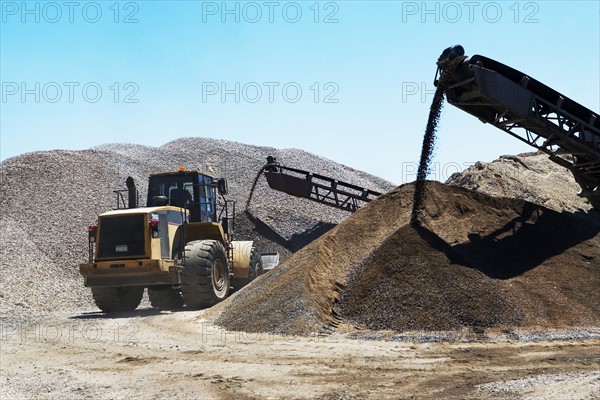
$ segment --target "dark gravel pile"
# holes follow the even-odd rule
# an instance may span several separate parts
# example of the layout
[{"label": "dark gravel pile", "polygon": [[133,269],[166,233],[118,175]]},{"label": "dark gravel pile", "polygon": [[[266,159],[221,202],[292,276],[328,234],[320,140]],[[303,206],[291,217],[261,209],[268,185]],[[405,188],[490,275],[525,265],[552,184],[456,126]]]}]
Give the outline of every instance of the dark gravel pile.
[{"label": "dark gravel pile", "polygon": [[506,291],[492,278],[478,270],[459,263],[462,258],[431,231],[420,227],[404,226],[388,238],[376,252],[351,273],[348,286],[343,292],[336,310],[342,318],[346,318],[354,324],[376,330],[449,330],[464,327],[480,328],[498,326],[519,326],[524,314]]},{"label": "dark gravel pile", "polygon": [[111,190],[124,188],[127,175],[134,177],[140,193],[140,203],[145,204],[147,176],[152,173],[176,170],[180,167],[199,170],[211,175],[228,179],[230,193],[228,198],[236,201],[238,214],[237,239],[253,239],[258,242],[260,251],[281,251],[284,258],[347,217],[348,213],[272,191],[263,179],[259,181],[249,209],[256,220],[250,221],[242,210],[257,171],[265,164],[267,155],[273,155],[284,164],[326,175],[384,192],[393,187],[389,182],[318,156],[295,149],[280,150],[225,141],[201,138],[182,138],[157,148],[130,144],[110,144],[83,151],[56,151],[29,153],[6,160],[1,164],[0,213],[0,309],[4,317],[16,314],[59,309],[94,308],[89,289],[83,287],[83,281],[78,271],[78,264],[87,260],[87,226],[95,223],[97,215],[115,207],[115,198]]},{"label": "dark gravel pile", "polygon": [[566,329],[600,326],[600,291],[600,220],[593,214],[560,213],[520,200],[492,197],[457,187],[428,182],[420,227],[410,224],[414,184],[405,185],[383,195],[322,236],[288,258],[274,273],[263,276],[235,296],[210,310],[217,323],[231,330],[304,334],[354,327],[395,331],[465,329]]}]

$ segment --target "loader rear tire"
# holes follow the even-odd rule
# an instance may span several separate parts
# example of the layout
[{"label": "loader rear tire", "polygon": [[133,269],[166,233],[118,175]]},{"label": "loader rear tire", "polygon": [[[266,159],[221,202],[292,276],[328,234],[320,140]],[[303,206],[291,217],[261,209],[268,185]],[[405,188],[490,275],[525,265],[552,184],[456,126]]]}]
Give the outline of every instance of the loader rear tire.
[{"label": "loader rear tire", "polygon": [[93,287],[91,288],[94,300],[98,308],[107,313],[109,312],[132,311],[136,309],[140,303],[144,292],[144,287],[133,286],[131,287]]},{"label": "loader rear tire", "polygon": [[149,287],[148,290],[149,299],[152,307],[165,310],[175,310],[183,308],[183,299],[179,290],[168,287],[164,287],[156,286],[154,287]]},{"label": "loader rear tire", "polygon": [[219,241],[213,240],[202,240],[198,241],[192,241],[185,246],[183,264],[181,290],[185,304],[188,308],[195,309],[207,308],[225,299],[230,294],[230,275],[228,258],[224,247]]}]

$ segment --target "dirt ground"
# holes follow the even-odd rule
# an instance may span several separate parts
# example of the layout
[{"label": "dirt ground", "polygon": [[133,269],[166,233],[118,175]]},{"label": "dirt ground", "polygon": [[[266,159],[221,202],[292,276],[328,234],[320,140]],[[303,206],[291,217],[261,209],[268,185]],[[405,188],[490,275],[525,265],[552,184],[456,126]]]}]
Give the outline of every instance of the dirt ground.
[{"label": "dirt ground", "polygon": [[506,340],[463,342],[409,341],[383,335],[369,338],[367,333],[356,339],[347,333],[328,336],[282,336],[271,334],[230,332],[206,322],[201,311],[161,312],[143,308],[134,312],[108,316],[94,312],[49,315],[34,322],[3,321],[2,326],[0,369],[1,377],[0,397],[4,399],[17,398],[89,398],[290,399],[439,398],[600,399],[600,340],[597,332],[587,340],[518,341]]}]

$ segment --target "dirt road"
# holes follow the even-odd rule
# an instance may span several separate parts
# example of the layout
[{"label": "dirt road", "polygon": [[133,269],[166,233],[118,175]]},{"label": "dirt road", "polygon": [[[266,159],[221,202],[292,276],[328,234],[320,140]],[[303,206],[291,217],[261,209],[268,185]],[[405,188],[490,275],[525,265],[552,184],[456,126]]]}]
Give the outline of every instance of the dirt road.
[{"label": "dirt road", "polygon": [[124,398],[255,399],[323,398],[328,399],[399,398],[521,398],[592,399],[600,397],[600,344],[599,340],[475,343],[422,343],[384,339],[373,340],[351,338],[346,335],[299,337],[228,332],[203,320],[201,312],[160,313],[147,309],[110,317],[94,312],[50,315],[35,322],[2,322],[0,398]]}]

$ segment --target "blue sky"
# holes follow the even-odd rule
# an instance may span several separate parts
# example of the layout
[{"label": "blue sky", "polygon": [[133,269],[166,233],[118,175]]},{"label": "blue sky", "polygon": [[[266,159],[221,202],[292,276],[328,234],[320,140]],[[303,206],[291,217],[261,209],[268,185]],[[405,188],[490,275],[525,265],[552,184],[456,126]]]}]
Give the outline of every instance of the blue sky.
[{"label": "blue sky", "polygon": [[[0,128],[1,160],[31,151],[58,149],[83,149],[104,143],[123,142],[157,146],[182,136],[201,136],[283,148],[300,148],[399,183],[413,180],[434,85],[435,61],[445,47],[462,43],[468,55],[481,54],[520,70],[598,113],[600,109],[600,7],[598,1],[475,1],[471,2],[373,1],[259,1],[255,2],[157,1],[54,1],[1,1],[0,66],[2,89]],[[490,161],[501,155],[531,150],[527,145],[447,104],[442,117],[434,169],[430,178],[443,180],[458,169],[479,160]]]}]

